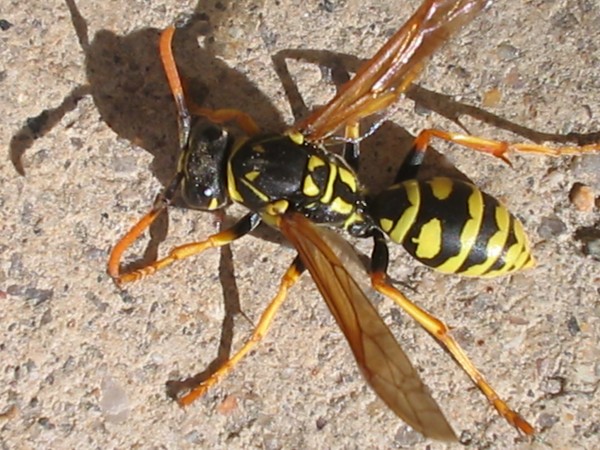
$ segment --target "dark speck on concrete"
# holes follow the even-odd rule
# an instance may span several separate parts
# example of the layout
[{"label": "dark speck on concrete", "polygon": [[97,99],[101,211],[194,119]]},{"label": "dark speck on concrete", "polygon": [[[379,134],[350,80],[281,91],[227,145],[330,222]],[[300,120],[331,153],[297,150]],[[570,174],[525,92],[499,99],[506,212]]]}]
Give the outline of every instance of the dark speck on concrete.
[{"label": "dark speck on concrete", "polygon": [[0,19],[0,30],[5,31],[9,29],[14,25],[7,20],[5,19]]}]

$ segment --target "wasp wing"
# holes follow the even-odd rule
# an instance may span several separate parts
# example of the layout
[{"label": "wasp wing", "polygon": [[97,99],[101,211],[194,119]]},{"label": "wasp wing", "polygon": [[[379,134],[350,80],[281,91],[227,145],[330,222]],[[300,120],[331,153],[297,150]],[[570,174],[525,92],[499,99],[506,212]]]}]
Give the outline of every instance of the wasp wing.
[{"label": "wasp wing", "polygon": [[[353,252],[348,243],[340,239],[322,239],[321,234],[327,230],[317,228],[300,213],[282,217],[279,225],[282,232],[295,247],[349,343],[358,364],[368,382],[382,400],[401,418],[413,428],[427,437],[442,440],[456,440],[455,434],[400,346],[355,280],[349,273],[336,254]],[[334,251],[329,243],[335,246]]]},{"label": "wasp wing", "polygon": [[355,123],[361,119],[382,110],[395,102],[408,87],[421,70],[426,59],[446,41],[450,36],[474,18],[492,0],[425,0],[421,6],[396,34],[379,50],[375,56],[361,66],[353,78],[341,87],[337,95],[327,104],[296,124],[294,128],[299,131],[310,141],[319,141],[333,134],[342,126]]}]

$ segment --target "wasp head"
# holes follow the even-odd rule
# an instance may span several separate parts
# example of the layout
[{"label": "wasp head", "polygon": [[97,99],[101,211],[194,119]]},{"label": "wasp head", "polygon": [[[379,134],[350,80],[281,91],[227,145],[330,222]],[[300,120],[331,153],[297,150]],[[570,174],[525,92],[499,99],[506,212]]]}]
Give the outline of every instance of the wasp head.
[{"label": "wasp head", "polygon": [[182,153],[179,163],[179,171],[183,173],[182,190],[182,195],[186,203],[193,208],[208,211],[220,209],[228,203],[228,198],[226,186],[226,166],[227,156],[232,144],[232,140],[227,131],[212,124],[205,124],[198,122],[193,124],[187,144]]}]

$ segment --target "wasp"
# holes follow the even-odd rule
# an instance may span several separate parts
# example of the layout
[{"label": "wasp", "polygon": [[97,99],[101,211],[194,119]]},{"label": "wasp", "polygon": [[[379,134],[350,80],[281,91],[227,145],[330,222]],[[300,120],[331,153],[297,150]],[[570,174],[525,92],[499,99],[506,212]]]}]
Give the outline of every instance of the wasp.
[{"label": "wasp", "polygon": [[[526,435],[534,435],[534,428],[496,393],[452,336],[446,324],[412,302],[388,280],[388,241],[403,245],[410,254],[423,263],[442,272],[473,276],[498,276],[535,265],[521,222],[502,204],[470,183],[443,177],[424,179],[416,177],[431,139],[451,142],[507,161],[510,151],[551,155],[572,154],[599,150],[599,145],[553,148],[531,143],[511,143],[433,129],[423,130],[416,138],[408,157],[398,171],[395,184],[376,195],[369,195],[356,175],[360,156],[360,120],[393,106],[416,78],[430,55],[492,2],[488,0],[427,0],[370,60],[363,65],[330,102],[299,121],[283,133],[263,134],[248,114],[234,109],[209,110],[187,102],[171,49],[175,26],[168,27],[160,37],[160,55],[178,112],[180,155],[177,172],[169,185],[157,197],[152,208],[112,249],[107,270],[118,284],[138,280],[181,259],[227,244],[253,231],[262,221],[280,231],[298,253],[281,279],[279,289],[262,314],[249,341],[207,379],[177,399],[180,405],[189,405],[219,381],[264,337],[289,290],[307,269],[348,342],[359,367],[370,386],[394,413],[424,436],[440,440],[457,440],[454,432],[403,351],[343,261],[345,254],[353,251],[331,228],[345,231],[353,237],[373,239],[370,274],[372,288],[393,300],[434,337],[454,358],[504,419]],[[167,208],[179,191],[189,207],[205,211],[219,211],[234,201],[250,211],[232,226],[201,241],[176,247],[165,257],[131,272],[121,272],[120,265],[124,253]],[[327,149],[327,145],[342,128],[345,146],[341,156]],[[223,125],[233,121],[246,135],[236,140]]]}]

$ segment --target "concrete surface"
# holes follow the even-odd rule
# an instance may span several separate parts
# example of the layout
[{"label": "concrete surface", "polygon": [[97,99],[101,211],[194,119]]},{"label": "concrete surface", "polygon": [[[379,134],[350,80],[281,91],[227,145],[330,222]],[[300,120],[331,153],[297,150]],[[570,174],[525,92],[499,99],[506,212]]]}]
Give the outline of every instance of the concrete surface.
[{"label": "concrete surface", "polygon": [[[237,241],[230,251],[214,251],[181,263],[121,292],[104,272],[109,249],[149,205],[173,172],[176,149],[175,111],[158,62],[157,33],[179,15],[196,13],[193,30],[177,39],[176,54],[191,84],[211,106],[237,106],[255,115],[264,128],[279,129],[294,119],[271,58],[285,50],[325,50],[366,58],[409,16],[418,1],[255,1],[217,2],[123,0],[89,1],[32,0],[4,3],[0,35],[2,124],[1,137],[7,156],[1,161],[0,234],[0,447],[10,449],[75,448],[295,448],[458,448],[424,440],[391,414],[364,384],[344,341],[308,276],[294,288],[264,343],[209,394],[184,411],[166,397],[165,382],[210,370],[249,334],[255,322],[294,253],[269,232]],[[392,275],[411,298],[455,327],[455,335],[500,393],[539,429],[538,440],[529,442],[498,417],[446,354],[387,300],[375,299],[380,311],[405,347],[467,448],[520,448],[591,449],[600,446],[600,345],[600,268],[584,241],[598,242],[599,208],[581,212],[568,200],[571,187],[581,182],[600,195],[600,156],[552,158],[513,157],[514,169],[483,156],[435,144],[463,174],[506,202],[527,226],[539,264],[533,271],[497,280],[465,280],[436,274],[410,260],[401,249],[394,249]],[[404,100],[394,117],[366,144],[364,182],[376,190],[388,180],[411,134],[427,126],[460,129],[433,109],[447,116],[466,111],[486,120],[463,116],[461,121],[475,133],[521,140],[553,132],[559,141],[566,134],[600,131],[600,5],[593,1],[560,0],[533,2],[498,2],[436,56],[420,81],[420,107]],[[215,230],[215,217],[175,207],[155,229],[149,251],[146,239],[134,248],[129,258],[152,258],[157,243],[163,252],[175,244],[202,238]],[[326,72],[311,62],[288,61],[295,84],[308,105],[322,103],[333,94]],[[507,120],[499,124],[518,134],[492,128],[493,114]],[[433,93],[446,94],[430,105]],[[358,247],[368,253],[368,241]]]}]

